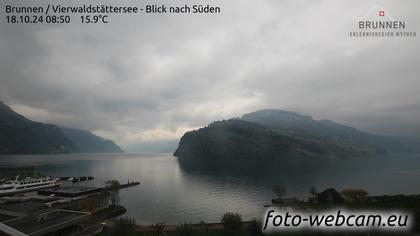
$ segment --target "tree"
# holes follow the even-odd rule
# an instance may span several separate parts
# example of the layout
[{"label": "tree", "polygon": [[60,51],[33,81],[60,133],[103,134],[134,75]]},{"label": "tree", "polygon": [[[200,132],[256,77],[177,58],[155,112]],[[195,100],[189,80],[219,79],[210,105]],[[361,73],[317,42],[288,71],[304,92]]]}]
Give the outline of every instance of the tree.
[{"label": "tree", "polygon": [[200,221],[199,224],[200,231],[203,232],[207,234],[208,230],[208,227],[205,221]]},{"label": "tree", "polygon": [[152,227],[153,231],[157,234],[156,235],[160,236],[163,235],[163,230],[165,229],[166,225],[165,223],[161,222],[159,223],[153,224]]},{"label": "tree", "polygon": [[80,207],[81,211],[86,211],[92,213],[95,211],[95,207],[96,197],[85,197],[87,198],[83,198],[80,202]]},{"label": "tree", "polygon": [[120,189],[121,185],[119,181],[117,180],[108,180],[106,183],[106,187],[107,189],[111,189],[113,190],[118,189],[116,190]]},{"label": "tree", "polygon": [[194,226],[190,223],[182,223],[184,224],[179,224],[176,226],[175,233],[176,236],[191,236],[195,235],[194,228]]},{"label": "tree", "polygon": [[114,206],[118,203],[119,203],[120,199],[119,194],[119,190],[121,187],[121,186],[118,180],[110,180],[106,182],[106,190],[109,192],[110,196],[111,205]]},{"label": "tree", "polygon": [[262,224],[261,220],[260,220],[255,219],[251,221],[248,228],[249,230],[249,235],[252,236],[262,236],[264,235],[262,231]]},{"label": "tree", "polygon": [[341,195],[342,195],[349,198],[354,200],[359,199],[365,198],[368,194],[368,192],[367,191],[363,189],[359,189],[347,188],[348,189],[344,189],[341,191]]},{"label": "tree", "polygon": [[286,194],[287,190],[285,186],[281,185],[275,185],[272,187],[272,191],[276,194],[279,199],[280,199]]},{"label": "tree", "polygon": [[242,219],[241,215],[237,213],[233,213],[229,212],[230,213],[225,213],[222,217],[221,221],[223,225],[224,229],[228,235],[231,235],[236,233],[241,229],[242,225]]},{"label": "tree", "polygon": [[321,203],[332,204],[336,204],[344,202],[343,198],[337,190],[333,188],[329,188],[325,190],[317,195],[318,202]]},{"label": "tree", "polygon": [[313,186],[312,186],[309,191],[312,196],[315,197],[316,197],[318,193],[317,189]]},{"label": "tree", "polygon": [[135,233],[135,228],[136,226],[134,218],[130,218],[126,217],[125,218],[121,218],[117,220],[111,230],[111,235],[114,236],[120,236],[124,235],[125,236],[134,235]]}]

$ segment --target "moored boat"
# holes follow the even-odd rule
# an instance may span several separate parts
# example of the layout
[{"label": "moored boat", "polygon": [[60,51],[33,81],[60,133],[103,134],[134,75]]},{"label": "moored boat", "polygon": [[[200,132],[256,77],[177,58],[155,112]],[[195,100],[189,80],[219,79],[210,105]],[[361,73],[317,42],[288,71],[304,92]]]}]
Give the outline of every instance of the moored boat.
[{"label": "moored boat", "polygon": [[6,180],[0,181],[0,196],[12,195],[14,194],[26,192],[35,191],[40,189],[51,188],[60,186],[62,182],[58,179],[48,177],[42,178],[30,178],[30,177],[23,179],[20,180],[18,175],[15,180]]}]

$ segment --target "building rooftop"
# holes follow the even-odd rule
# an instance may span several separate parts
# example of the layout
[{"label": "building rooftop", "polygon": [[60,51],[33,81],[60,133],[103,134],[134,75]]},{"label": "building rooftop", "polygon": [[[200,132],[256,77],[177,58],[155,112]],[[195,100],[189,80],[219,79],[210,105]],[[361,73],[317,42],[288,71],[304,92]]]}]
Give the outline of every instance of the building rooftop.
[{"label": "building rooftop", "polygon": [[44,213],[34,216],[30,216],[22,217],[3,222],[4,226],[0,226],[0,230],[1,230],[7,233],[7,230],[13,229],[18,231],[24,234],[32,236],[43,235],[48,233],[55,232],[68,227],[74,225],[87,221],[90,217],[90,213],[83,212],[63,210],[56,210]]},{"label": "building rooftop", "polygon": [[0,204],[0,209],[2,210],[6,210],[10,211],[19,212],[28,213],[48,208],[43,202],[32,200],[28,201],[20,202],[9,203],[1,205]]},{"label": "building rooftop", "polygon": [[0,222],[2,222],[17,218],[18,217],[6,215],[0,214]]},{"label": "building rooftop", "polygon": [[38,191],[38,194],[51,196],[52,195],[56,196],[69,197],[76,197],[85,195],[93,193],[102,191],[103,188],[92,187],[84,186],[77,186],[71,185],[73,186],[62,186],[58,188],[54,189],[47,189]]},{"label": "building rooftop", "polygon": [[[8,216],[21,217],[26,216],[32,214],[38,214],[42,212],[49,211],[71,205],[73,203],[70,201],[62,201],[67,199],[54,197],[54,198],[48,197],[50,198],[36,198],[20,200],[18,199],[10,199],[6,202],[0,204],[0,216],[3,215]],[[0,221],[1,223],[1,216]]]}]

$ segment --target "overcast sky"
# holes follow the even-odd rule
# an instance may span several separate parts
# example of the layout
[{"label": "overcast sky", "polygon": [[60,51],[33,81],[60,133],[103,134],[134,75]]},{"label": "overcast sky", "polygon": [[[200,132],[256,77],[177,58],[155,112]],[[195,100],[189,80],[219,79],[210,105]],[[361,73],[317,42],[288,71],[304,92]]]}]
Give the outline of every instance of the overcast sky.
[{"label": "overcast sky", "polygon": [[[0,98],[17,111],[34,120],[87,129],[114,140],[124,148],[132,147],[139,143],[180,138],[185,131],[207,125],[211,121],[235,117],[258,109],[273,108],[289,110],[311,115],[317,119],[326,118],[371,132],[390,135],[414,135],[420,132],[420,36],[412,38],[351,38],[348,33],[357,29],[357,20],[361,18],[375,19],[378,8],[384,9],[387,15],[397,20],[406,20],[408,31],[420,31],[420,0],[399,1],[337,0],[316,1],[312,0],[257,0],[213,1],[198,1],[220,6],[223,13],[215,15],[162,15],[112,16],[108,25],[81,25],[77,15],[73,17],[74,23],[67,25],[8,25],[2,16],[0,27]],[[160,1],[106,1],[142,7],[144,3],[156,3]],[[159,3],[176,4],[195,3],[192,1],[169,1]],[[3,0],[0,4],[3,17],[5,4],[17,1]],[[65,0],[63,4],[79,2]],[[31,1],[42,3],[47,1]]]}]

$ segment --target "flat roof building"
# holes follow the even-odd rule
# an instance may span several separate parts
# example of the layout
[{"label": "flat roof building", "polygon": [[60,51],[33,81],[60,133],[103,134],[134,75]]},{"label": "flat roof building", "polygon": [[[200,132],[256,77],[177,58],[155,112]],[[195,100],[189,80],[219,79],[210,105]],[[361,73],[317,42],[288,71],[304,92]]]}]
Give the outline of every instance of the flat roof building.
[{"label": "flat roof building", "polygon": [[35,214],[39,214],[43,212],[50,211],[57,209],[66,208],[79,203],[75,202],[71,202],[70,200],[59,198],[46,198],[42,199],[36,198],[26,200],[18,201],[20,200],[11,201],[1,204],[0,205],[0,215],[10,216],[17,217],[21,217],[30,215]]},{"label": "flat roof building", "polygon": [[87,195],[94,193],[98,193],[102,191],[104,189],[102,188],[93,187],[85,186],[61,186],[61,187],[54,189],[47,189],[38,191],[38,194],[43,195],[53,196],[68,197],[77,197]]},{"label": "flat roof building", "polygon": [[30,216],[22,217],[10,220],[0,223],[0,231],[7,234],[12,235],[21,235],[38,236],[56,232],[67,228],[73,226],[86,222],[90,217],[90,213],[76,211],[62,210],[55,210],[53,211],[47,212],[34,216],[35,215]]}]

